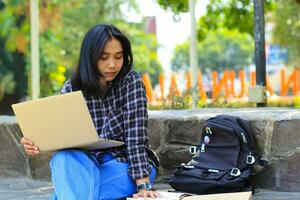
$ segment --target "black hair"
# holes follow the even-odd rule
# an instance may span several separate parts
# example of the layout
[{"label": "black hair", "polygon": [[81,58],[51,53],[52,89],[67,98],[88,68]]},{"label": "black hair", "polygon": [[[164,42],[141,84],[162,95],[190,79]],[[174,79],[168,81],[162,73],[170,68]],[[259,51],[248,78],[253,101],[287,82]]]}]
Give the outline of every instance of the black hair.
[{"label": "black hair", "polygon": [[114,88],[126,75],[132,67],[133,63],[133,58],[131,49],[131,45],[129,40],[119,29],[112,25],[108,24],[100,24],[91,28],[86,34],[83,40],[81,47],[78,65],[76,71],[73,76],[71,80],[73,90],[82,90],[85,95],[102,96],[104,95],[104,91],[101,88],[99,84],[99,78],[101,75],[97,68],[97,62],[104,50],[106,43],[114,38],[120,42],[123,49],[123,66],[118,74],[111,83]]}]

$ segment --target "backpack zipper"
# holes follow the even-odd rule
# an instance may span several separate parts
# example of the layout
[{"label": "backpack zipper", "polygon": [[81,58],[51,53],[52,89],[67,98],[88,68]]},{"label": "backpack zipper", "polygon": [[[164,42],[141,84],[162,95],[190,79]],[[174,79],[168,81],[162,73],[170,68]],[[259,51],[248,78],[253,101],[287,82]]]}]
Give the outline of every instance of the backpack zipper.
[{"label": "backpack zipper", "polygon": [[239,133],[242,135],[243,141],[246,145],[247,143],[247,139],[244,132]]}]

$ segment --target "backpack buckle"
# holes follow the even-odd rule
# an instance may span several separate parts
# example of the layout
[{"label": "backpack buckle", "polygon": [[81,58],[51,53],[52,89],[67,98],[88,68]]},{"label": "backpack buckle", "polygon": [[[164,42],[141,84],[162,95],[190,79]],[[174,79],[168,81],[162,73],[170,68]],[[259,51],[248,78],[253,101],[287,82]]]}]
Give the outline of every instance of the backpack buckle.
[{"label": "backpack buckle", "polygon": [[246,159],[246,163],[249,164],[254,164],[255,162],[255,157],[251,155],[248,155]]},{"label": "backpack buckle", "polygon": [[207,134],[213,134],[210,128],[211,127],[206,127],[206,129],[205,129]]},{"label": "backpack buckle", "polygon": [[203,143],[202,142],[200,152],[205,152],[205,144]]},{"label": "backpack buckle", "polygon": [[232,168],[231,173],[230,171],[230,175],[237,177],[238,176],[242,173],[241,172],[238,168]]},{"label": "backpack buckle", "polygon": [[189,149],[189,153],[193,155],[197,153],[197,149],[199,149],[195,146],[191,146]]}]

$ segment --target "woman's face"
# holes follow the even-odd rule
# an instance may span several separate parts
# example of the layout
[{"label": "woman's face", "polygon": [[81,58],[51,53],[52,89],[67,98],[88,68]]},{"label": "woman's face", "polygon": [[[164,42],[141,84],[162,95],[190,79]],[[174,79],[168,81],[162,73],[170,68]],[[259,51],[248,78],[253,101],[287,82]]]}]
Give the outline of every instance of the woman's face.
[{"label": "woman's face", "polygon": [[104,49],[98,61],[97,62],[97,68],[100,74],[101,74],[100,78],[100,82],[106,84],[111,81],[117,76],[121,69],[123,64],[123,49],[121,44],[117,39],[113,38],[111,39],[113,40],[109,40],[106,44]]}]

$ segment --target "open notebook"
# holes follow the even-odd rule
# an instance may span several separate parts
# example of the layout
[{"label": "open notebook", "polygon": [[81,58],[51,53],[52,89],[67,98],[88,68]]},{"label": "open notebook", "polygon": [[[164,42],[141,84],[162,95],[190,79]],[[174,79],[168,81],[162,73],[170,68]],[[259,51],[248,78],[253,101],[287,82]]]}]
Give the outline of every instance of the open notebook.
[{"label": "open notebook", "polygon": [[123,142],[101,138],[99,138],[88,109],[83,95],[81,91],[74,92],[48,97],[11,105],[22,132],[25,137],[35,142],[35,143],[40,149],[40,151],[48,151],[69,148],[84,148],[90,150],[108,148],[123,145]]},{"label": "open notebook", "polygon": [[[226,193],[215,194],[203,195],[193,195],[189,196],[190,194],[183,193],[177,192],[157,191],[160,193],[160,197],[154,199],[159,200],[204,200],[252,200],[252,192],[244,192]],[[143,198],[136,198],[138,199],[131,198],[127,198],[127,200],[143,200]],[[152,198],[147,198],[150,199]]]}]

